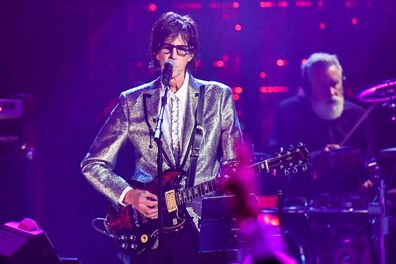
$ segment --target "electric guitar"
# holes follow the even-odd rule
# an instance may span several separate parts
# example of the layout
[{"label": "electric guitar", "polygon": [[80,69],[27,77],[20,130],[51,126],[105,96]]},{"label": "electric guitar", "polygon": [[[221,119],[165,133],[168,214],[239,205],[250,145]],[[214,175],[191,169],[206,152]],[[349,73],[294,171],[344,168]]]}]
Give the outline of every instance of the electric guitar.
[{"label": "electric guitar", "polygon": [[[158,234],[159,220],[147,218],[135,209],[129,206],[117,208],[111,207],[104,221],[105,228],[115,240],[122,252],[129,255],[136,255],[148,249],[156,248],[158,244]],[[164,193],[162,197],[164,206],[163,218],[164,224],[164,233],[176,232],[183,228],[186,221],[187,212],[184,205],[199,197],[206,195],[219,189],[225,183],[221,183],[224,179],[220,176],[213,179],[189,188],[182,189],[180,183],[183,177],[185,177],[184,173],[179,171],[166,171],[163,177],[163,187]],[[296,173],[301,166],[306,171],[309,154],[305,146],[300,142],[296,148],[292,146],[286,151],[282,150],[273,156],[250,166],[260,172],[265,171],[269,172],[270,169],[277,169],[282,170],[285,174]],[[136,188],[148,190],[153,193],[156,193],[157,187],[157,180],[145,184],[132,182],[131,186]]]}]

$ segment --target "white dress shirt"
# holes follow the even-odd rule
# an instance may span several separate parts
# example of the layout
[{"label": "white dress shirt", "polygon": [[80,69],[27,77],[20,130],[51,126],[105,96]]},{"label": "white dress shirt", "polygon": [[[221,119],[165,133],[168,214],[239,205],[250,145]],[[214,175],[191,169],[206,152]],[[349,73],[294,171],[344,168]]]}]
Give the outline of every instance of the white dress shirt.
[{"label": "white dress shirt", "polygon": [[[167,96],[167,104],[165,108],[164,117],[162,127],[162,137],[174,150],[176,146],[173,146],[172,137],[173,135],[173,139],[177,136],[177,132],[179,136],[179,148],[181,151],[183,142],[182,139],[182,134],[185,114],[187,101],[187,94],[189,83],[189,74],[186,72],[184,81],[181,87],[174,93],[169,90]],[[119,198],[118,202],[123,205],[125,205],[122,202],[127,192],[133,188],[127,186],[123,191]],[[175,96],[178,100],[178,110],[175,104],[170,103]],[[165,88],[162,84],[160,94],[161,99],[165,92]],[[178,120],[172,120],[172,113],[174,116],[176,115],[175,111],[177,111]],[[175,126],[177,122],[177,131],[175,131]],[[158,113],[161,106],[159,102]],[[174,123],[173,130],[172,129],[172,122]]]}]

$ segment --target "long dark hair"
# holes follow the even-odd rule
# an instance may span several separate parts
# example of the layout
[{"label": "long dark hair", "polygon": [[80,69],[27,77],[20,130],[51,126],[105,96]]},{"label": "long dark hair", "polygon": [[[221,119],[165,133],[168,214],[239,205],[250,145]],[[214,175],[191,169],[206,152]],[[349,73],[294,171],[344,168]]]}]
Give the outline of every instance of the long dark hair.
[{"label": "long dark hair", "polygon": [[190,52],[194,54],[193,59],[188,63],[187,67],[191,67],[194,63],[196,59],[199,44],[197,27],[195,22],[190,16],[186,15],[182,16],[176,13],[172,12],[169,12],[162,14],[160,18],[155,22],[152,29],[151,38],[151,44],[150,48],[151,52],[151,58],[150,67],[155,68],[159,68],[160,66],[158,61],[156,57],[163,43],[168,39],[173,40],[180,34],[187,43],[190,48]]}]

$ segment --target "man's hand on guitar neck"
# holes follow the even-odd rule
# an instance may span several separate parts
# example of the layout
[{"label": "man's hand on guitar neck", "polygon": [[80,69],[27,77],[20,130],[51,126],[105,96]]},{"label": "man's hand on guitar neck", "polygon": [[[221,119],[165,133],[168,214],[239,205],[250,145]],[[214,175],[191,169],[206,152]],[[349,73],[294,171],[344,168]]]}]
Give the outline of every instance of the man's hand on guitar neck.
[{"label": "man's hand on guitar neck", "polygon": [[154,219],[158,218],[158,199],[156,195],[151,193],[150,192],[146,190],[136,189],[130,189],[126,194],[123,201],[124,204],[129,204],[131,205],[135,208],[143,215],[148,218]]}]

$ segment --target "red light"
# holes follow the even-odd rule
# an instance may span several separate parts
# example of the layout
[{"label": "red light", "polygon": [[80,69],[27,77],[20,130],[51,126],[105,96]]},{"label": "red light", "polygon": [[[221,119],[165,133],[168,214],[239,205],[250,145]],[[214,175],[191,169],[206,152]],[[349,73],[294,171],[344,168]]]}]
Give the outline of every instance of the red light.
[{"label": "red light", "polygon": [[262,73],[261,71],[259,75],[260,77],[262,79],[266,78],[266,73],[262,71]]},{"label": "red light", "polygon": [[356,5],[355,1],[347,0],[345,2],[345,7],[348,8],[352,8]]},{"label": "red light", "polygon": [[197,60],[194,62],[195,69],[196,68],[200,68],[202,65],[201,61]]},{"label": "red light", "polygon": [[243,88],[239,86],[238,87],[234,87],[233,89],[233,93],[237,94],[241,94],[243,92]]},{"label": "red light", "polygon": [[236,101],[240,99],[240,98],[239,94],[233,94],[233,98],[235,102]]},{"label": "red light", "polygon": [[263,8],[267,8],[274,7],[275,5],[275,3],[274,2],[266,1],[261,1],[259,4],[260,7]]},{"label": "red light", "polygon": [[150,12],[154,12],[157,11],[158,8],[156,4],[152,3],[151,3],[149,4],[148,5],[148,9]]},{"label": "red light", "polygon": [[279,226],[280,223],[278,217],[275,215],[273,215],[265,213],[260,213],[257,218],[258,222],[262,222],[261,223],[270,225],[275,226]]},{"label": "red light", "polygon": [[220,6],[220,4],[212,2],[210,4],[210,8],[215,9],[219,8]]},{"label": "red light", "polygon": [[202,3],[195,2],[197,3],[177,3],[175,4],[175,8],[180,9],[185,9],[192,10],[201,9],[202,7]]},{"label": "red light", "polygon": [[357,18],[352,18],[351,22],[352,22],[353,25],[356,25],[358,22]]},{"label": "red light", "polygon": [[301,60],[301,65],[305,64],[307,60],[307,58],[306,60],[305,58]]},{"label": "red light", "polygon": [[288,91],[288,87],[286,86],[263,86],[261,87],[260,88],[260,93],[266,94],[269,93],[283,93]]},{"label": "red light", "polygon": [[237,31],[241,31],[242,27],[240,24],[236,24],[234,27],[235,30]]},{"label": "red light", "polygon": [[301,0],[297,0],[295,3],[295,6],[298,7],[311,7],[312,5],[312,1]]},{"label": "red light", "polygon": [[3,109],[0,105],[0,112],[4,111],[3,110]]},{"label": "red light", "polygon": [[319,25],[319,28],[322,30],[326,28],[326,24],[323,22],[322,21]]},{"label": "red light", "polygon": [[280,67],[286,66],[287,64],[287,60],[282,59],[278,59],[276,62],[276,65]]},{"label": "red light", "polygon": [[214,61],[213,65],[215,66],[213,67],[221,68],[225,66],[225,65],[224,61],[220,60],[216,60],[218,61]]},{"label": "red light", "polygon": [[281,7],[288,7],[288,2],[286,1],[280,1],[279,3],[278,1],[278,6]]},{"label": "red light", "polygon": [[232,3],[232,7],[236,9],[240,7],[240,3],[236,1]]}]

